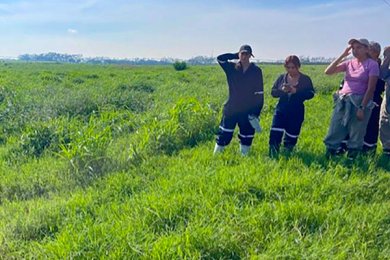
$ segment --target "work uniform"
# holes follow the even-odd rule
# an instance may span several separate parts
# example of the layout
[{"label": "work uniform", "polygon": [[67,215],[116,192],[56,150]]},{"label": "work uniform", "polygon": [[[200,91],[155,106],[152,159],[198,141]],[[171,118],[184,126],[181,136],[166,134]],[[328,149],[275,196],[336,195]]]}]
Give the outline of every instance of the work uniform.
[{"label": "work uniform", "polygon": [[239,128],[239,132],[238,136],[242,145],[249,146],[251,145],[254,137],[255,130],[250,123],[248,119],[249,114],[258,117],[259,117],[263,104],[264,99],[263,94],[263,78],[261,69],[253,63],[250,63],[250,65],[245,72],[243,70],[241,66],[237,66],[237,64],[228,60],[239,59],[238,54],[227,53],[218,56],[217,58],[218,62],[226,74],[228,84],[229,94],[228,98],[223,107],[223,115],[216,138],[217,145],[222,146],[222,147],[228,145],[232,139],[235,127],[238,123]]},{"label": "work uniform", "polygon": [[274,97],[279,98],[279,101],[276,107],[273,118],[269,141],[270,149],[273,149],[278,152],[283,137],[284,146],[288,149],[292,149],[296,145],[304,118],[304,101],[314,97],[314,88],[311,79],[307,75],[300,73],[298,84],[295,86],[296,90],[296,94],[287,93],[282,90],[283,85],[287,83],[287,73],[279,76],[272,87],[271,94]]}]

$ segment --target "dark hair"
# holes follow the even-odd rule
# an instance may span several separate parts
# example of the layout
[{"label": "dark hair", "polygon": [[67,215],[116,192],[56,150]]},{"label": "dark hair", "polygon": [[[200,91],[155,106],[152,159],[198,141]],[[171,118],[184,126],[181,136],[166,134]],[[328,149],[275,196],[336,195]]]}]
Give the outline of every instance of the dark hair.
[{"label": "dark hair", "polygon": [[287,64],[292,63],[298,68],[300,68],[301,64],[299,58],[295,55],[292,55],[288,56],[285,60],[284,65],[286,68]]}]

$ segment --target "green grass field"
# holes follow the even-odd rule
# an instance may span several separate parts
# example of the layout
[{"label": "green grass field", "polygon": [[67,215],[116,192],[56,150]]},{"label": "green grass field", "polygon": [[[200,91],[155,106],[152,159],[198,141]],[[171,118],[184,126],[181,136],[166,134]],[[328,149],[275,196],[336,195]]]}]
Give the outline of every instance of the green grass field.
[{"label": "green grass field", "polygon": [[344,157],[326,160],[322,141],[327,131],[332,110],[332,92],[337,89],[341,78],[324,76],[324,66],[303,66],[301,70],[312,78],[317,94],[315,98],[306,102],[306,117],[296,151],[289,156],[283,154],[277,159],[268,158],[269,131],[276,100],[270,96],[270,89],[277,76],[285,69],[280,65],[262,65],[265,87],[265,103],[261,118],[263,132],[255,137],[251,154],[244,158],[240,156],[236,137],[222,155],[212,157],[214,141],[227,91],[225,75],[217,65],[194,67],[179,72],[170,67],[103,66],[1,62],[0,70],[0,258],[75,259],[105,258],[118,259],[274,259],[390,259],[390,162],[381,155],[382,148],[378,147],[377,156],[360,156],[352,163]]}]

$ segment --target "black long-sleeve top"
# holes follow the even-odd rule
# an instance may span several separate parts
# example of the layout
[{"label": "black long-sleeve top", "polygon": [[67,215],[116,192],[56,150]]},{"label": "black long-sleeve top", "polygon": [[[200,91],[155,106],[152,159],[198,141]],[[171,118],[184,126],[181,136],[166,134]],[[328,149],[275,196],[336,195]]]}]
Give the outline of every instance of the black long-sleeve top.
[{"label": "black long-sleeve top", "polygon": [[283,91],[282,88],[284,83],[287,83],[287,73],[280,75],[274,84],[271,91],[271,95],[276,98],[279,98],[279,101],[277,105],[277,109],[282,110],[286,112],[291,111],[303,110],[304,106],[304,101],[306,100],[313,99],[315,91],[311,79],[307,75],[300,73],[299,80],[297,86],[295,86],[296,90],[297,90],[295,94],[289,94]]},{"label": "black long-sleeve top", "polygon": [[229,96],[224,105],[224,115],[232,115],[238,113],[245,113],[259,116],[264,103],[263,86],[263,78],[261,69],[252,62],[244,73],[242,68],[236,68],[236,63],[228,61],[231,60],[238,59],[238,53],[234,54],[232,53],[228,53],[217,56],[218,62],[226,74],[229,91]]},{"label": "black long-sleeve top", "polygon": [[384,92],[385,88],[385,83],[382,79],[378,79],[377,82],[375,90],[373,97],[373,101],[377,103],[378,104],[382,102],[382,93]]},{"label": "black long-sleeve top", "polygon": [[[382,94],[385,90],[385,81],[380,78],[377,81],[376,87],[375,90],[373,97],[373,101],[379,104],[382,102]],[[378,59],[377,61],[380,68],[382,63],[381,59]]]}]

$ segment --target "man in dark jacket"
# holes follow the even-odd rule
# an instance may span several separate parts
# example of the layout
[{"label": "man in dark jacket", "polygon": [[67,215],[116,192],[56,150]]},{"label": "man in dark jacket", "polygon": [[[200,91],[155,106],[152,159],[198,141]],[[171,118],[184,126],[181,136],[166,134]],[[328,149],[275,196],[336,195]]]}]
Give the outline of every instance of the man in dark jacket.
[{"label": "man in dark jacket", "polygon": [[[249,60],[252,55],[252,48],[248,45],[242,45],[237,53],[228,53],[217,56],[218,62],[226,74],[229,91],[229,96],[224,105],[222,118],[216,140],[216,145],[213,154],[221,152],[231,142],[236,124],[238,124],[239,128],[240,150],[242,155],[247,155],[253,140],[255,131],[259,132],[261,130],[258,119],[262,108],[264,99],[263,94],[263,78],[261,69]],[[229,61],[239,59],[237,63]]]}]

